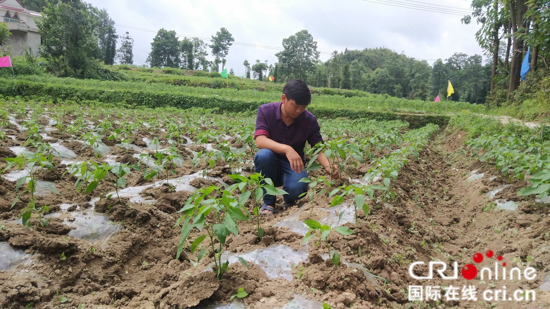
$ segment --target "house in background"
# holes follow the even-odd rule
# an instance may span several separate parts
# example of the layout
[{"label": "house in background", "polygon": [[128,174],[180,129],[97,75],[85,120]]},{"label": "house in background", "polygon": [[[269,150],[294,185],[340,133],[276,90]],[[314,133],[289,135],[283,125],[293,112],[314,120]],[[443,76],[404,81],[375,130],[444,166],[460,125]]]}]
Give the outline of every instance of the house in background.
[{"label": "house in background", "polygon": [[36,12],[25,9],[21,3],[17,0],[0,0],[0,22],[7,23],[8,29],[11,33],[10,39],[4,47],[11,45],[11,52],[14,56],[24,54],[25,49],[30,48],[35,56],[37,56],[39,47],[41,43],[41,39],[35,20],[36,18],[40,18],[43,16],[38,12]]}]

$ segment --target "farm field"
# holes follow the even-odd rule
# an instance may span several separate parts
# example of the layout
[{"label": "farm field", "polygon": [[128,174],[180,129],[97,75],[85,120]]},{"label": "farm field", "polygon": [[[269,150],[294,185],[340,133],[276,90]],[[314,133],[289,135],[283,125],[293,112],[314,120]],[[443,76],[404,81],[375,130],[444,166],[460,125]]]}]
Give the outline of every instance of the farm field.
[{"label": "farm field", "polygon": [[[261,102],[277,101],[275,93],[228,89],[185,88],[188,106],[239,107],[248,112],[219,114],[202,108],[179,109],[174,86],[125,82],[104,82],[34,77],[3,82],[3,93],[28,96],[1,100],[0,259],[0,307],[9,308],[89,308],[445,308],[541,308],[550,304],[550,246],[548,198],[550,167],[547,151],[550,144],[544,130],[537,131],[471,115],[483,109],[464,103],[431,105],[390,101],[368,105],[379,111],[434,113],[455,113],[448,125],[430,123],[413,127],[405,121],[319,117],[325,148],[307,149],[308,160],[321,151],[341,165],[341,179],[333,180],[309,163],[309,194],[295,207],[285,210],[278,208],[274,216],[257,216],[263,191],[278,195],[278,205],[282,204],[281,189],[260,181],[254,170],[254,111]],[[417,268],[417,275],[427,275],[429,261],[457,262],[460,267],[474,263],[474,255],[490,250],[495,253],[477,266],[491,268],[499,255],[511,266],[536,269],[537,278],[504,281],[483,279],[446,281],[439,277],[420,283],[409,275],[409,265],[420,260],[427,264]],[[536,291],[536,300],[520,302],[498,301],[470,300],[410,301],[409,286],[441,286],[442,294],[452,286],[476,285],[479,291],[498,289]],[[335,109],[341,99],[349,113],[367,108],[363,97],[319,96],[312,105]],[[159,96],[176,100],[169,106],[153,108]],[[88,105],[63,101],[68,98]],[[211,106],[207,102],[222,102]]]}]

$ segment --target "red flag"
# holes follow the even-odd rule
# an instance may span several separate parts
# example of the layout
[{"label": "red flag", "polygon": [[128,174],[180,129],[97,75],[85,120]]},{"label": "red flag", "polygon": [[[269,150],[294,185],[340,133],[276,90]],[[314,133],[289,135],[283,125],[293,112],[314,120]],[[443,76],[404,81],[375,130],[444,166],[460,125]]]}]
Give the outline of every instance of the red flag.
[{"label": "red flag", "polygon": [[12,67],[11,59],[10,56],[8,56],[0,58],[0,67]]}]

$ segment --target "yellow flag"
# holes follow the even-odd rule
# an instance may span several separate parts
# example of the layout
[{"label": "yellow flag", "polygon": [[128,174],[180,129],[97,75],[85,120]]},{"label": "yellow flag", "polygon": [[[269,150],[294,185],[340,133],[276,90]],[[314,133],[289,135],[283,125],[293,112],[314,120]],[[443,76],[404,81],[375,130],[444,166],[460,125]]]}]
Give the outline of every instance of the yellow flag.
[{"label": "yellow flag", "polygon": [[454,91],[454,90],[452,85],[450,81],[449,80],[448,88],[447,93],[448,91],[447,97],[450,97],[452,93],[453,95]]}]

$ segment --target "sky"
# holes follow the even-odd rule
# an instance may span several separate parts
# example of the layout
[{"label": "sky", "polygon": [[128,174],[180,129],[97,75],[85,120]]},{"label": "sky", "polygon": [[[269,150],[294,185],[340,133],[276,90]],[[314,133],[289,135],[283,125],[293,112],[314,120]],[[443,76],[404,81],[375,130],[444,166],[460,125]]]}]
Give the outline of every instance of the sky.
[{"label": "sky", "polygon": [[[226,68],[233,68],[236,75],[244,75],[244,59],[254,64],[257,59],[263,62],[267,60],[269,64],[277,62],[276,53],[282,49],[282,40],[304,29],[311,33],[318,46],[321,61],[329,60],[332,50],[341,52],[347,49],[357,49],[385,47],[413,58],[427,61],[431,64],[440,57],[443,61],[457,52],[483,55],[475,39],[475,34],[479,27],[475,22],[467,25],[461,23],[462,13],[468,11],[472,0],[265,0],[140,0],[86,0],[99,9],[106,9],[116,25],[120,38],[127,30],[134,39],[134,64],[145,64],[154,37],[159,29],[175,30],[179,38],[198,37],[207,42],[223,26],[233,35],[235,42],[228,52]],[[458,15],[430,11],[435,4],[438,12],[442,9],[462,9]],[[269,48],[258,48],[258,44]]]}]

